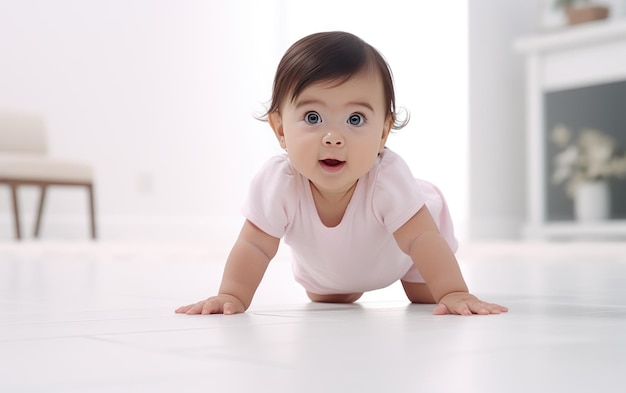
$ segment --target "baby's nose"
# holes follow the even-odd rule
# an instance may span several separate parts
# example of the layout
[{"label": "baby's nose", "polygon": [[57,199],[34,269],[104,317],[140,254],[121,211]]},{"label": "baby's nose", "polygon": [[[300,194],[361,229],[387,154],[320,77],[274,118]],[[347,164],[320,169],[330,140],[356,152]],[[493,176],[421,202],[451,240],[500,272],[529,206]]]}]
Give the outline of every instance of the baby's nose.
[{"label": "baby's nose", "polygon": [[322,139],[322,144],[325,146],[329,147],[333,146],[338,147],[344,146],[345,142],[343,138],[340,134],[336,133],[328,132]]}]

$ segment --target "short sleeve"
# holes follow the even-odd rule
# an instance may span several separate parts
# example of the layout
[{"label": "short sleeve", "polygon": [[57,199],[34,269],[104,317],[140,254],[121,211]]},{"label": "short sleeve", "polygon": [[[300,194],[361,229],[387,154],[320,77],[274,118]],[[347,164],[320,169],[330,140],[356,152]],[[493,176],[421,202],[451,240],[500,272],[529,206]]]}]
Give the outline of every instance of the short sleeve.
[{"label": "short sleeve", "polygon": [[420,186],[412,174],[409,167],[403,159],[389,149],[385,149],[375,173],[372,201],[374,213],[381,224],[385,226],[390,233],[394,233],[421,209],[426,202],[425,194],[420,190]]},{"label": "short sleeve", "polygon": [[282,238],[293,215],[295,206],[296,184],[293,170],[286,155],[282,155],[271,158],[252,179],[246,199],[242,208],[242,213],[247,219],[266,233],[277,238]]}]

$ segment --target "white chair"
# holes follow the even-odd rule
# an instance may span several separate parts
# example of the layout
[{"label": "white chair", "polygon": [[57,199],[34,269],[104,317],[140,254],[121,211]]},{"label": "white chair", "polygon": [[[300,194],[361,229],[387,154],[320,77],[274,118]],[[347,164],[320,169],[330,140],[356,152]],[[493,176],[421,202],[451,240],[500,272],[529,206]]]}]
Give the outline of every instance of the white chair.
[{"label": "white chair", "polygon": [[36,186],[41,189],[37,216],[34,233],[35,238],[39,236],[42,213],[46,194],[48,186],[78,186],[86,188],[89,201],[91,238],[96,239],[96,233],[93,184],[93,174],[91,166],[85,163],[51,157],[47,153],[47,144],[45,124],[42,117],[33,114],[6,112],[0,112],[0,184],[6,184],[10,188],[12,200],[16,239],[21,239],[18,198],[17,191],[18,187],[24,185]]}]

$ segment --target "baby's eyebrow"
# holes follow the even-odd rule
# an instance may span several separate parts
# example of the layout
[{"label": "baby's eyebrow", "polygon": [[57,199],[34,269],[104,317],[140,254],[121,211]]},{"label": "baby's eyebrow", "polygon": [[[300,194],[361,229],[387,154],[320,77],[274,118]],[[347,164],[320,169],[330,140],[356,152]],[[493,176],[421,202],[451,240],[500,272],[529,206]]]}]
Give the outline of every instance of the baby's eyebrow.
[{"label": "baby's eyebrow", "polygon": [[[298,109],[304,106],[312,105],[314,104],[319,105],[326,106],[326,104],[320,100],[312,99],[306,99],[304,100],[299,100],[295,102],[295,108]],[[369,102],[363,101],[356,101],[352,102],[348,102],[345,106],[360,106],[365,108],[373,112],[374,112],[373,106]]]},{"label": "baby's eyebrow", "polygon": [[364,107],[368,109],[373,112],[374,112],[373,106],[367,102],[352,102],[348,105],[360,106]]},{"label": "baby's eyebrow", "polygon": [[305,100],[297,100],[295,103],[295,108],[298,109],[304,106],[307,106],[315,104],[319,105],[323,105],[323,102],[319,100],[309,99]]}]

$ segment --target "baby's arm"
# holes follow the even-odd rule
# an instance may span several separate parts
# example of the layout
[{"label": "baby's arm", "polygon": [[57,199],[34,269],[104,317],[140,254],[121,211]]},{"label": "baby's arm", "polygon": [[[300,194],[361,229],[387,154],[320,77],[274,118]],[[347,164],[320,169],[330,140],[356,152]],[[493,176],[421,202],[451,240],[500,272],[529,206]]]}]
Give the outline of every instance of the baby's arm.
[{"label": "baby's arm", "polygon": [[406,223],[393,234],[399,246],[406,254],[410,255],[415,265],[420,272],[438,306],[434,310],[434,314],[447,314],[451,313],[463,315],[501,313],[509,310],[505,307],[484,302],[469,293],[456,259],[448,244],[441,235],[428,209],[424,206]]},{"label": "baby's arm", "polygon": [[217,313],[230,314],[243,313],[250,305],[255,292],[266,270],[269,263],[276,253],[281,240],[267,234],[250,222],[246,220],[237,240],[232,249],[227,261],[218,295],[177,309],[175,313],[198,314],[212,314]]}]

